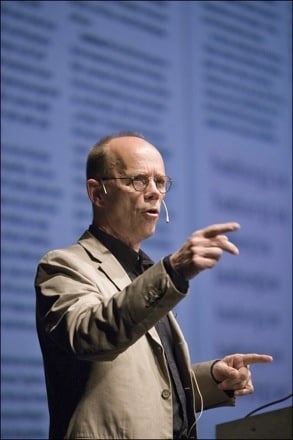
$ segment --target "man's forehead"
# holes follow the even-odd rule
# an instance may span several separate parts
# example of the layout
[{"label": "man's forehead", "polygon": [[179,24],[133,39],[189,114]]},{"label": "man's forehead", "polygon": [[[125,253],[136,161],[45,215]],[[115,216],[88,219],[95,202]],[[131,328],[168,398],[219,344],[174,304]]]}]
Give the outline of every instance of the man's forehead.
[{"label": "man's forehead", "polygon": [[151,144],[145,140],[141,138],[133,136],[122,136],[120,137],[114,138],[110,141],[108,145],[111,150],[120,152],[121,151],[125,151],[126,149],[135,151],[142,148],[143,147],[147,147],[155,149],[155,147]]},{"label": "man's forehead", "polygon": [[117,138],[116,140],[112,140],[108,147],[110,153],[119,160],[130,162],[132,160],[152,160],[152,158],[156,157],[156,160],[162,159],[160,152],[153,145],[146,141],[142,139],[133,137]]},{"label": "man's forehead", "polygon": [[118,171],[127,172],[131,174],[164,174],[165,170],[163,158],[158,150],[152,145],[140,138],[134,138],[130,140],[130,143],[127,142],[123,143],[124,138],[120,138],[121,142],[117,143],[109,148],[110,155],[109,156],[111,166]]}]

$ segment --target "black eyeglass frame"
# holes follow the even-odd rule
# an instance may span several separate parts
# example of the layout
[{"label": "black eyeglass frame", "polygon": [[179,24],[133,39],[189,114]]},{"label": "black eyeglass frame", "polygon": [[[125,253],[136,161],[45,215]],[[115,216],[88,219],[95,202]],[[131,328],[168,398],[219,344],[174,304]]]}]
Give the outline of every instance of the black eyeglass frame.
[{"label": "black eyeglass frame", "polygon": [[[113,180],[127,180],[131,181],[131,183],[135,191],[142,192],[147,188],[151,179],[152,178],[146,175],[135,175],[137,176],[121,177],[109,177],[105,176],[98,179],[102,181]],[[154,181],[156,185],[156,187],[161,194],[166,194],[170,189],[172,185],[173,181],[169,176],[161,175],[163,176],[158,176],[153,178]],[[161,189],[163,188],[158,187],[158,180],[164,178],[165,191]],[[137,188],[135,182],[135,181],[140,183],[138,185],[143,184],[143,188]]]}]

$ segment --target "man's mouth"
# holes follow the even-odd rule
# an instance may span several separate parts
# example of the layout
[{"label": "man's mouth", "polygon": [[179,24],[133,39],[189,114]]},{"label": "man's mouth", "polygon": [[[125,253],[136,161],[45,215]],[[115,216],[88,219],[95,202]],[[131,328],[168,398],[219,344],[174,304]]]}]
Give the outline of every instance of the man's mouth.
[{"label": "man's mouth", "polygon": [[145,211],[144,210],[144,214],[148,215],[146,216],[154,217],[158,217],[159,213],[159,210],[154,208],[151,208],[149,209]]}]

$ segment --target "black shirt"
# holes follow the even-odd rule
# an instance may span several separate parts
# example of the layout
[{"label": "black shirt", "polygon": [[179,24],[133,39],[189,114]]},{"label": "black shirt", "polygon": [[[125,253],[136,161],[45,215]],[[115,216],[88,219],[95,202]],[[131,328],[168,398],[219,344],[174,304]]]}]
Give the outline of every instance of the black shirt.
[{"label": "black shirt", "polygon": [[[174,349],[172,333],[167,315],[165,316],[155,326],[161,340],[163,346],[172,383],[173,422],[173,439],[180,439],[187,438],[187,431],[188,427],[186,409],[186,398],[182,383]],[[89,231],[108,248],[121,264],[132,280],[153,265],[153,261],[140,249],[138,253],[124,243],[102,231],[94,225],[90,225]],[[165,257],[163,261],[166,269],[176,287],[185,294],[188,288],[188,283],[184,280],[173,270],[168,257]]]}]

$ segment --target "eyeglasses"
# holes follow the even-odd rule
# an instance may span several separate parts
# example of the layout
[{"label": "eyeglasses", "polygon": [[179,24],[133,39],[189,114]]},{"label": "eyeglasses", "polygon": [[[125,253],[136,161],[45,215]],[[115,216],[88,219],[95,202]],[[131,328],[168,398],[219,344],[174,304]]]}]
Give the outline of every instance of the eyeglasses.
[{"label": "eyeglasses", "polygon": [[[151,179],[149,176],[145,175],[136,175],[138,176],[128,177],[102,177],[101,179],[102,181],[109,180],[128,180],[132,185],[135,190],[139,192],[143,192],[147,187],[148,186]],[[170,190],[172,183],[172,179],[167,176],[157,176],[153,178],[153,179],[155,183],[156,187],[160,193],[164,194],[168,192]]]}]

